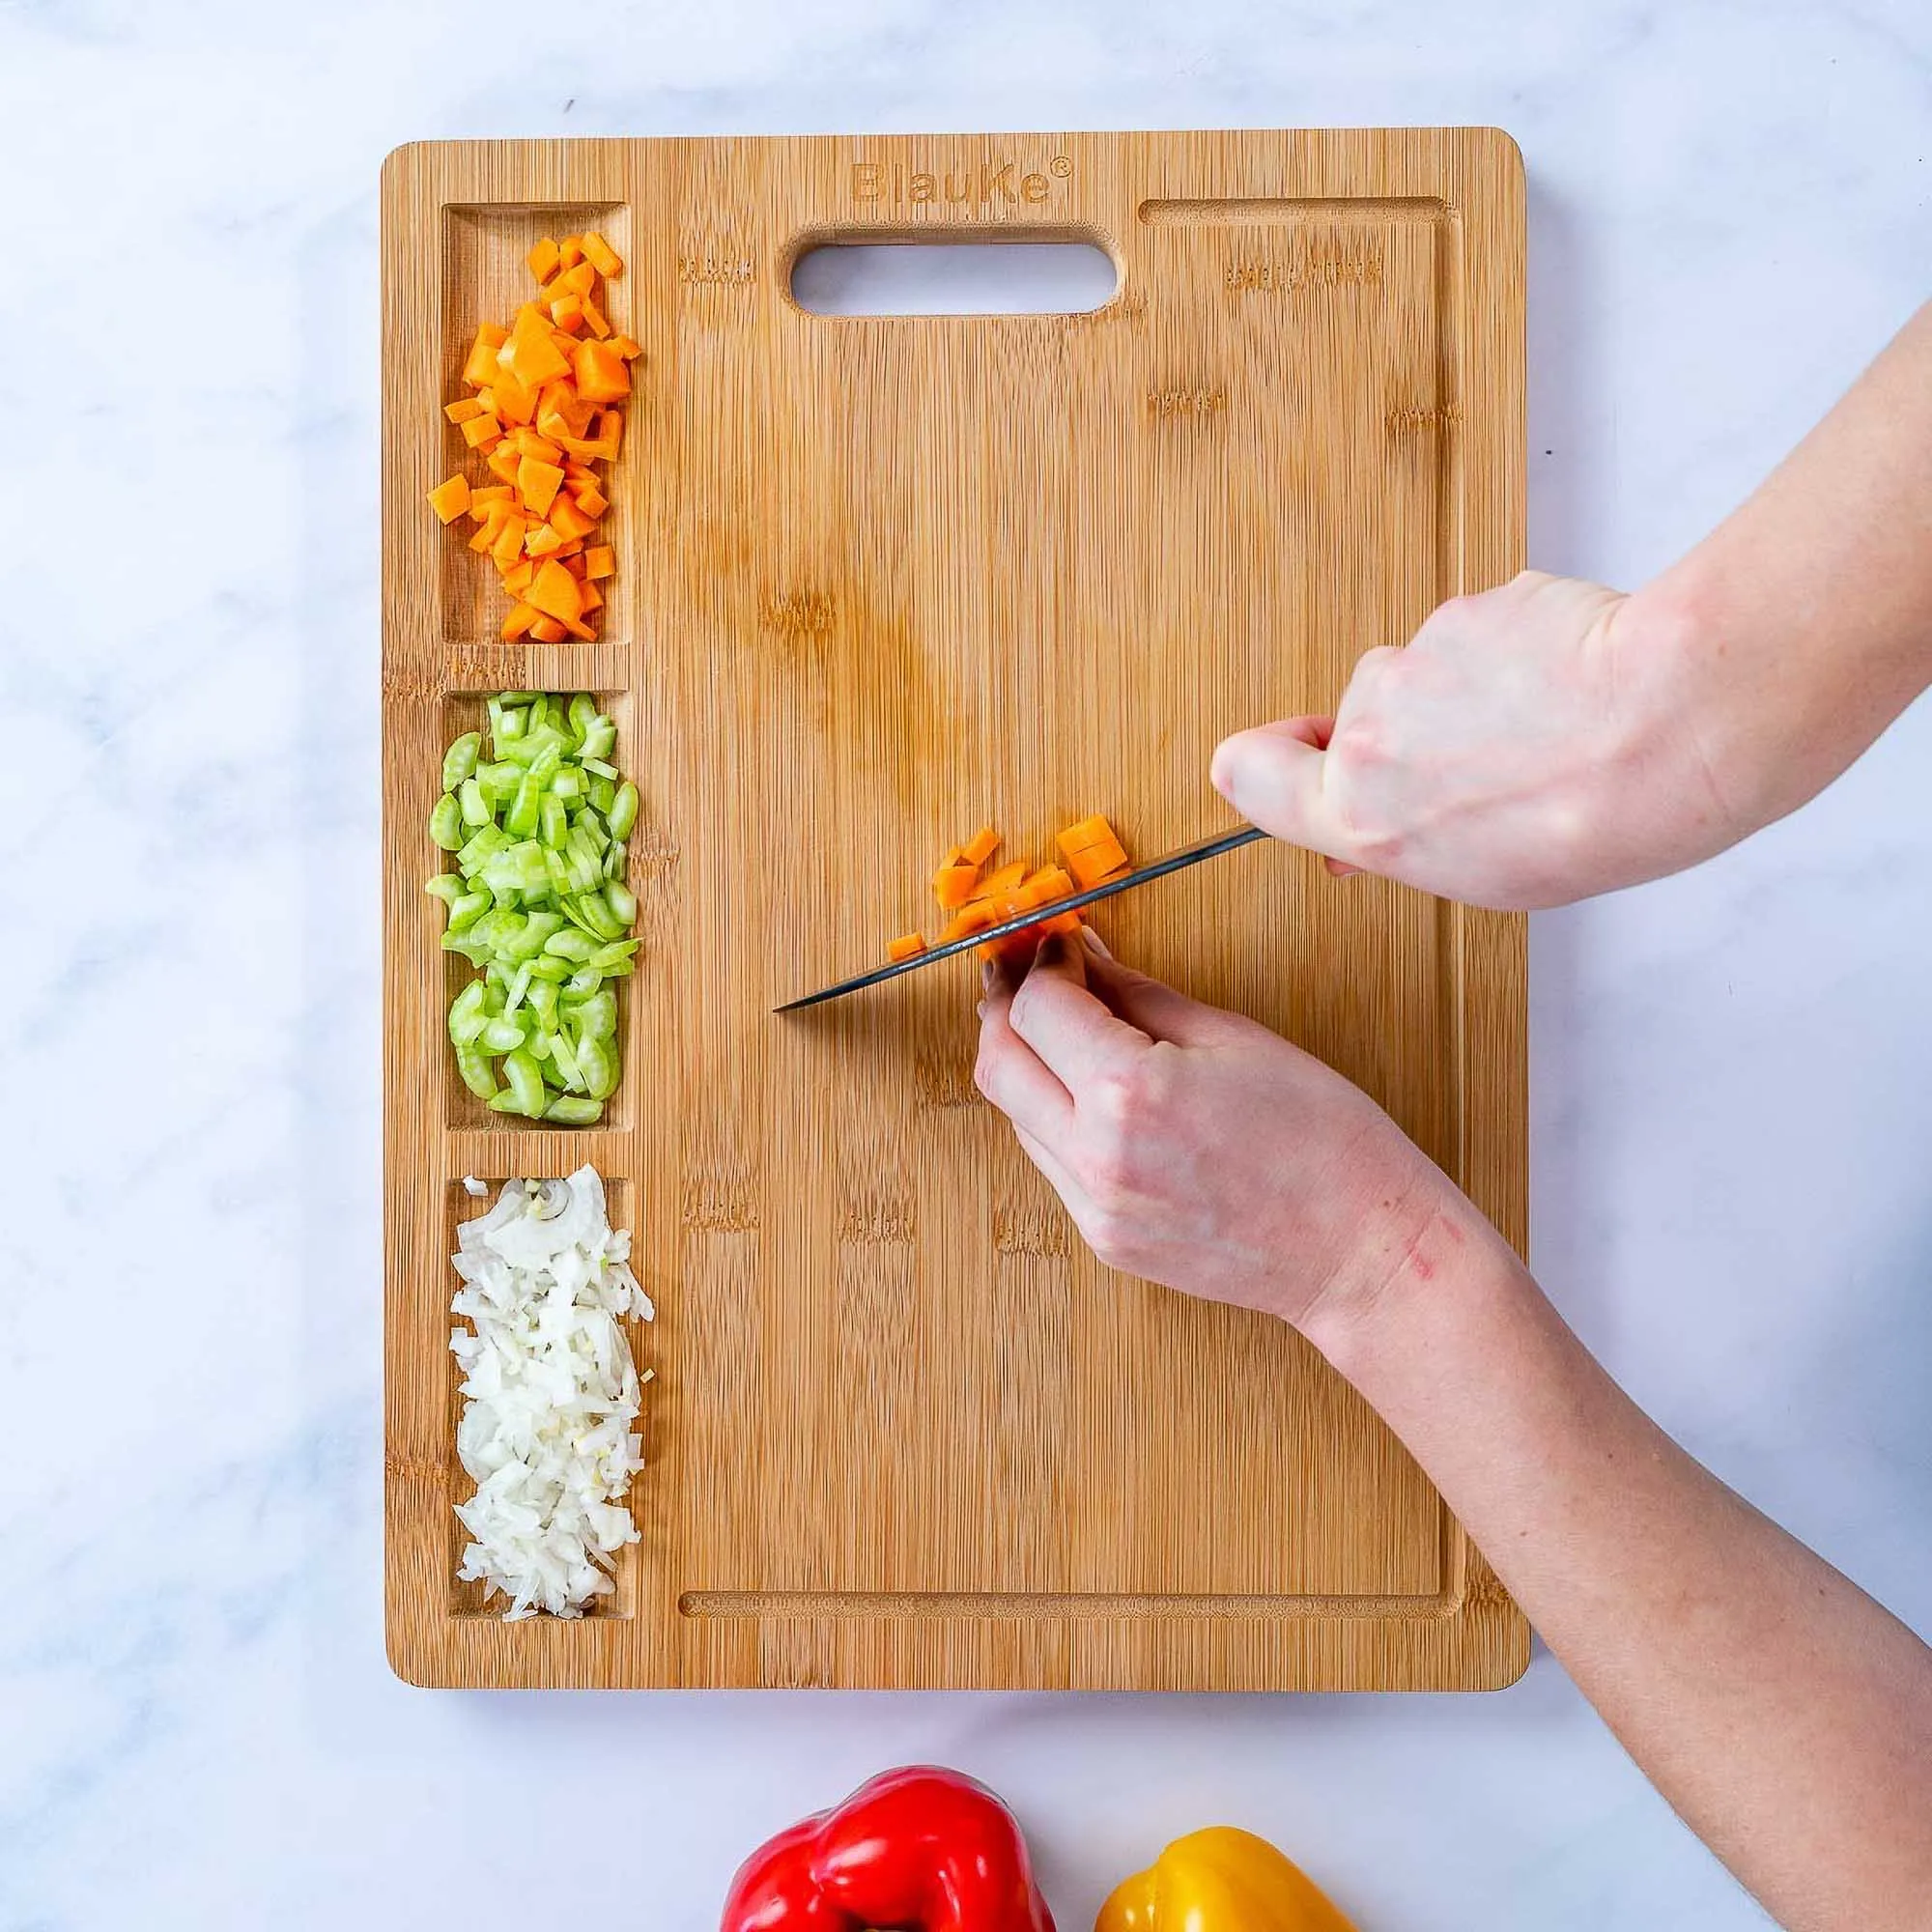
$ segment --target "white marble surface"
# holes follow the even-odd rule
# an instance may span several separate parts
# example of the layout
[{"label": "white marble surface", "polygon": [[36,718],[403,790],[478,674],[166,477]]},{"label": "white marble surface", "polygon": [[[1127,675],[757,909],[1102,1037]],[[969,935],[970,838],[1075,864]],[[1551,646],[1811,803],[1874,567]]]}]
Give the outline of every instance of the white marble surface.
[{"label": "white marble surface", "polygon": [[[1531,177],[1532,552],[1541,564],[1629,582],[1662,562],[1747,489],[1924,295],[1932,253],[1932,17],[1915,0],[1553,7],[1547,0],[980,4],[899,0],[539,10],[476,0],[297,8],[229,0],[0,0],[0,410],[14,426],[0,478],[11,544],[0,615],[3,1131],[19,1206],[0,1274],[0,1927],[561,1925],[612,1899],[614,1923],[703,1931],[734,1861],[762,1833],[894,1760],[942,1757],[989,1776],[1025,1812],[1063,1927],[1084,1927],[1107,1885],[1181,1827],[1229,1818],[1291,1845],[1374,1932],[1470,1928],[1736,1928],[1763,1922],[1655,1799],[1547,1657],[1507,1695],[1469,1699],[426,1694],[389,1677],[380,1638],[376,173],[391,145],[424,135],[1494,121],[1520,138]],[[1534,933],[1536,1247],[1548,1285],[1638,1396],[1716,1467],[1917,1623],[1932,1631],[1932,713],[1921,706],[1856,774],[1802,817],[1697,875],[1538,923]],[[566,1798],[528,1832],[505,1828],[497,1799],[564,1771]],[[581,1816],[601,1843],[560,1885],[549,1860]]]}]

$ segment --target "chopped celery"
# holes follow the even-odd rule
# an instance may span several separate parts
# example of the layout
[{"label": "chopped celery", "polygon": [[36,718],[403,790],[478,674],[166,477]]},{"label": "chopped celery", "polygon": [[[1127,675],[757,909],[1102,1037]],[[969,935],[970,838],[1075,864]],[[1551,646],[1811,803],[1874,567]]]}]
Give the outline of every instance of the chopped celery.
[{"label": "chopped celery", "polygon": [[481,742],[481,733],[472,731],[457,738],[447,749],[442,767],[441,785],[444,792],[454,792],[470,777],[476,767]]},{"label": "chopped celery", "polygon": [[439,800],[430,816],[429,829],[431,838],[440,848],[447,851],[457,851],[465,842],[460,807],[454,795],[444,793]]},{"label": "chopped celery", "polygon": [[451,1001],[446,1026],[466,1087],[498,1112],[581,1125],[597,1121],[619,1080],[613,980],[633,973],[638,902],[628,884],[628,840],[639,811],[639,793],[613,764],[617,724],[589,693],[560,694],[501,692],[487,699],[488,730],[463,733],[446,751],[429,828],[433,842],[454,858],[425,888],[445,909],[441,950],[467,959],[478,974]]}]

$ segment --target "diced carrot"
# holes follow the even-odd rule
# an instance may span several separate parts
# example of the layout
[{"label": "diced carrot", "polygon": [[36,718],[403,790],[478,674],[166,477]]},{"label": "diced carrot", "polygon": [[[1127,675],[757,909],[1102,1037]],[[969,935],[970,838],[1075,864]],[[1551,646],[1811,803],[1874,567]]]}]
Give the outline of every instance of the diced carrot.
[{"label": "diced carrot", "polygon": [[611,326],[594,300],[588,296],[580,298],[579,314],[582,325],[593,337],[608,338],[611,333]]},{"label": "diced carrot", "polygon": [[507,365],[523,384],[533,388],[568,373],[572,364],[555,343],[548,318],[533,304],[526,303],[520,308],[506,347],[511,351]]},{"label": "diced carrot", "polygon": [[1026,877],[1029,869],[1025,861],[1015,860],[999,867],[985,878],[978,895],[996,899],[1010,894]]},{"label": "diced carrot", "polygon": [[609,507],[609,500],[594,483],[570,484],[568,470],[566,470],[567,486],[573,498],[582,513],[594,521],[601,518]]},{"label": "diced carrot", "polygon": [[573,348],[572,362],[577,391],[585,400],[603,403],[617,401],[628,395],[631,387],[628,369],[623,360],[606,342],[581,341]]},{"label": "diced carrot", "polygon": [[613,576],[615,571],[614,549],[610,546],[594,546],[585,551],[586,577],[592,579],[602,579]]},{"label": "diced carrot", "polygon": [[608,278],[619,276],[623,271],[623,261],[597,231],[586,231],[580,239],[582,254],[594,267],[598,273]]},{"label": "diced carrot", "polygon": [[439,519],[446,526],[469,509],[470,497],[469,484],[467,478],[460,473],[451,476],[428,493],[428,498]]},{"label": "diced carrot", "polygon": [[503,527],[500,517],[484,522],[469,540],[469,548],[481,554],[491,552]]},{"label": "diced carrot", "polygon": [[1026,882],[1026,889],[1037,894],[1035,904],[1044,904],[1055,898],[1069,895],[1074,891],[1074,881],[1061,866],[1051,864],[1034,872]]},{"label": "diced carrot", "polygon": [[561,474],[562,450],[531,428],[521,428],[509,433],[507,440],[520,456],[526,456],[558,468]]},{"label": "diced carrot", "polygon": [[528,635],[536,640],[548,643],[561,642],[568,634],[561,623],[552,618],[540,615],[530,624]]},{"label": "diced carrot", "polygon": [[581,260],[576,263],[564,265],[557,278],[563,290],[583,297],[594,296],[598,272],[593,264],[586,260]]},{"label": "diced carrot", "polygon": [[1117,872],[1125,868],[1128,863],[1127,855],[1119,841],[1111,838],[1103,842],[1082,847],[1066,854],[1067,865],[1077,882],[1084,889],[1100,883]]},{"label": "diced carrot", "polygon": [[504,639],[513,639],[522,637],[530,632],[540,613],[526,603],[519,601],[513,604],[501,626],[500,635]]},{"label": "diced carrot", "polygon": [[948,863],[934,873],[932,883],[935,898],[942,909],[952,910],[966,903],[974,896],[979,885],[980,873],[978,867],[961,863]]},{"label": "diced carrot", "polygon": [[486,412],[487,405],[476,397],[472,396],[459,399],[444,406],[443,414],[452,424],[459,424]]},{"label": "diced carrot", "polygon": [[480,325],[462,372],[462,379],[472,387],[481,387],[494,380],[497,368],[497,352],[507,338],[507,331],[495,324],[485,323]]},{"label": "diced carrot", "polygon": [[990,859],[1001,843],[1000,836],[992,826],[985,826],[960,848],[961,857],[968,863],[981,867]]},{"label": "diced carrot", "polygon": [[560,268],[567,269],[575,266],[583,259],[582,239],[577,235],[563,239],[559,246],[557,261]]},{"label": "diced carrot", "polygon": [[559,252],[557,243],[553,238],[543,237],[531,247],[526,258],[526,266],[539,284],[548,279],[557,266]]},{"label": "diced carrot", "polygon": [[535,391],[519,380],[512,370],[503,370],[496,386],[498,413],[506,424],[514,426],[527,425],[534,420],[536,410]]},{"label": "diced carrot", "polygon": [[562,468],[526,453],[519,461],[516,485],[519,497],[526,507],[539,518],[547,517],[563,480]]},{"label": "diced carrot", "polygon": [[492,448],[487,456],[487,467],[504,484],[514,488],[517,482],[519,465],[522,460],[515,450],[504,444]]},{"label": "diced carrot", "polygon": [[507,504],[514,500],[515,493],[513,488],[506,484],[495,484],[487,486],[472,487],[470,494],[471,514],[481,515],[481,508],[497,502]]},{"label": "diced carrot", "polygon": [[569,538],[560,543],[552,554],[559,560],[570,562],[581,558],[583,541],[580,538]]},{"label": "diced carrot", "polygon": [[596,519],[584,513],[572,497],[566,494],[555,495],[547,512],[548,520],[567,540],[585,536],[596,528]]},{"label": "diced carrot", "polygon": [[581,619],[562,620],[569,635],[582,641],[594,641],[597,634],[592,626]]},{"label": "diced carrot", "polygon": [[555,327],[572,335],[588,325],[582,298],[573,293],[564,295],[549,305],[550,314]]},{"label": "diced carrot", "polygon": [[626,334],[620,333],[612,336],[611,345],[626,361],[634,360],[642,355],[641,347],[637,341]]},{"label": "diced carrot", "polygon": [[515,599],[524,600],[535,575],[537,565],[535,561],[526,557],[503,574],[504,586]]},{"label": "diced carrot", "polygon": [[1079,912],[1067,911],[1039,922],[1037,928],[1040,934],[1076,934],[1082,929],[1082,919]]},{"label": "diced carrot", "polygon": [[1094,814],[1068,827],[1057,835],[1057,842],[1063,851],[1067,853],[1112,840],[1117,842],[1117,835],[1104,815]]},{"label": "diced carrot", "polygon": [[486,413],[466,420],[460,427],[464,440],[470,448],[477,448],[496,440],[501,433],[501,425],[494,415]]},{"label": "diced carrot", "polygon": [[579,582],[583,611],[590,611],[602,608],[605,600],[595,582],[580,576]]},{"label": "diced carrot", "polygon": [[513,513],[505,518],[501,531],[491,552],[499,571],[506,571],[514,566],[521,556],[526,540],[524,521]]},{"label": "diced carrot", "polygon": [[981,902],[977,901],[961,908],[941,931],[940,938],[942,943],[949,943],[985,929],[995,922],[989,909]]},{"label": "diced carrot", "polygon": [[542,558],[552,556],[557,550],[563,541],[548,523],[537,523],[525,537],[525,553],[532,557]]},{"label": "diced carrot", "polygon": [[928,950],[923,935],[915,931],[895,938],[889,942],[887,949],[888,961],[895,963],[923,953]]}]

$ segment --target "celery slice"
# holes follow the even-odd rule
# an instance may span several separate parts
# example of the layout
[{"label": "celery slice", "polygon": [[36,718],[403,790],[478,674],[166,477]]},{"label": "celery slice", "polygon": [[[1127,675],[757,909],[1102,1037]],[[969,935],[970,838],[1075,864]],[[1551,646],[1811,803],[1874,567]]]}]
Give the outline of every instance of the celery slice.
[{"label": "celery slice", "polygon": [[603,898],[620,928],[628,930],[638,916],[638,902],[634,895],[619,881],[613,879],[604,886]]},{"label": "celery slice", "polygon": [[499,1090],[490,1062],[485,1055],[469,1046],[459,1046],[455,1056],[460,1075],[471,1093],[487,1100],[493,1099]]},{"label": "celery slice", "polygon": [[514,1110],[531,1118],[540,1118],[544,1106],[545,1093],[541,1070],[535,1059],[526,1050],[520,1048],[505,1054],[501,1069],[515,1103]]},{"label": "celery slice", "polygon": [[475,771],[481,744],[481,733],[472,731],[460,736],[447,748],[442,768],[441,782],[443,791],[455,792]]},{"label": "celery slice", "polygon": [[479,1037],[482,1046],[494,1054],[505,1053],[524,1046],[526,1038],[526,1030],[508,1018],[487,1018]]},{"label": "celery slice", "polygon": [[460,807],[454,795],[444,793],[432,810],[429,821],[429,836],[438,846],[446,851],[457,851],[465,842]]},{"label": "celery slice", "polygon": [[551,1101],[543,1117],[565,1124],[583,1125],[593,1124],[601,1119],[604,1107],[601,1100],[569,1095],[560,1095]]},{"label": "celery slice", "polygon": [[640,796],[634,782],[626,780],[617,789],[613,802],[607,814],[608,831],[613,838],[626,839],[637,820]]}]

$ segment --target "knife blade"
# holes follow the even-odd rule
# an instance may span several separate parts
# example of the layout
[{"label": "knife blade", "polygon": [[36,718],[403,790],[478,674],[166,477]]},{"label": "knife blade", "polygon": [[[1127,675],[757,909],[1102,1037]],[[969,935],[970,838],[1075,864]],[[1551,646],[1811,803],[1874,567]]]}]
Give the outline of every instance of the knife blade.
[{"label": "knife blade", "polygon": [[1268,837],[1258,827],[1244,826],[1233,832],[1212,836],[1081,892],[1052,901],[998,924],[856,976],[790,1001],[773,1009],[777,1014],[802,1010],[887,981],[1022,930],[1061,914],[1073,911]]}]

